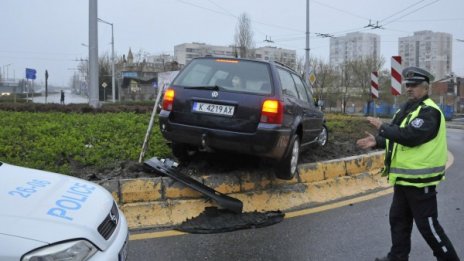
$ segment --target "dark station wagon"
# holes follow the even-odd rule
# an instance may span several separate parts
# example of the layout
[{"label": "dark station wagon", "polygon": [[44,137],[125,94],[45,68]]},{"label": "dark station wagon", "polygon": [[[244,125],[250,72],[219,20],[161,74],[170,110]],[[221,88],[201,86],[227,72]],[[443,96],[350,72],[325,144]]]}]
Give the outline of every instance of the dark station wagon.
[{"label": "dark station wagon", "polygon": [[194,150],[211,151],[229,151],[274,159],[276,166],[276,177],[283,179],[292,179],[296,173],[299,155],[304,148],[312,144],[323,146],[327,143],[328,133],[323,114],[314,104],[312,96],[307,85],[295,71],[279,63],[244,59],[208,57],[194,59],[180,72],[165,92],[159,117],[160,129],[164,137],[170,141],[173,155],[181,161],[187,160]]}]

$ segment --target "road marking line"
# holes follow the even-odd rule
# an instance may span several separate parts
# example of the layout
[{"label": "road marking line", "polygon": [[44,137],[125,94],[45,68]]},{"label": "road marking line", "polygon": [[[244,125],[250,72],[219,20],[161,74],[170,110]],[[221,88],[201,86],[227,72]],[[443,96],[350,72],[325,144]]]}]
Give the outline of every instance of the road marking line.
[{"label": "road marking line", "polygon": [[132,234],[129,237],[129,241],[138,240],[148,239],[164,237],[168,237],[181,235],[188,234],[188,233],[178,231],[174,230],[166,230],[168,231],[152,232],[148,233]]},{"label": "road marking line", "polygon": [[285,218],[291,218],[305,215],[312,214],[329,210],[353,204],[358,203],[376,198],[390,194],[393,192],[393,188],[390,188],[374,193],[350,199],[321,206],[302,210],[289,212],[285,214]]}]

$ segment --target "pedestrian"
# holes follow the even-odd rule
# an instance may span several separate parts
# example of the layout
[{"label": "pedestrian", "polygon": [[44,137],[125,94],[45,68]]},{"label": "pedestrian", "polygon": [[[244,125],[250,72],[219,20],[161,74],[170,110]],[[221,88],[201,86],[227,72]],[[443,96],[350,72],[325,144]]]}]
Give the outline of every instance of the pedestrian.
[{"label": "pedestrian", "polygon": [[386,257],[374,259],[378,261],[407,261],[411,248],[411,237],[412,227],[414,221],[422,236],[433,251],[434,256],[441,261],[453,261],[460,260],[452,244],[439,223],[437,207],[436,187],[445,177],[445,165],[447,161],[447,148],[445,120],[443,114],[439,108],[428,96],[428,90],[433,77],[428,71],[415,67],[409,67],[402,70],[408,100],[395,114],[391,123],[383,123],[379,118],[367,117],[367,121],[379,131],[376,136],[366,132],[367,136],[357,141],[357,145],[362,149],[375,148],[385,148],[385,165],[382,174],[388,176],[388,181],[395,188],[389,215],[392,245],[390,251]]},{"label": "pedestrian", "polygon": [[65,95],[63,90],[61,90],[60,104],[64,104],[65,100]]}]

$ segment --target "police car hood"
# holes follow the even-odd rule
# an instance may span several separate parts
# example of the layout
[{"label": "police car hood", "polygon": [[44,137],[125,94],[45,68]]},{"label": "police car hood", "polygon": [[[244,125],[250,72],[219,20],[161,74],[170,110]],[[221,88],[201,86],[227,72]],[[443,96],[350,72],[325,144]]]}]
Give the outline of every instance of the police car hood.
[{"label": "police car hood", "polygon": [[106,249],[109,244],[99,233],[97,228],[109,213],[113,202],[111,194],[103,188],[96,184],[64,175],[26,168],[0,163],[0,234],[43,242],[48,244],[71,239],[84,238],[92,242],[102,250]]}]

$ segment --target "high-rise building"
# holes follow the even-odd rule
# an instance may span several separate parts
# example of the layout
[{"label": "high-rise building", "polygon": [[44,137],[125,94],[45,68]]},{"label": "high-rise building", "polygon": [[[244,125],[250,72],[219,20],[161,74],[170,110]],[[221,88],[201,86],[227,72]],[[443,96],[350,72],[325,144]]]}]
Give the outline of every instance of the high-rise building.
[{"label": "high-rise building", "polygon": [[402,58],[402,63],[403,67],[414,66],[423,68],[429,71],[434,75],[436,80],[442,79],[452,72],[452,35],[448,33],[425,31],[414,32],[414,36],[403,37],[399,38],[398,46],[399,54]]},{"label": "high-rise building", "polygon": [[355,60],[363,58],[380,58],[380,36],[372,33],[353,32],[340,37],[334,37],[330,39],[330,62],[333,66],[338,67],[346,62]]}]

